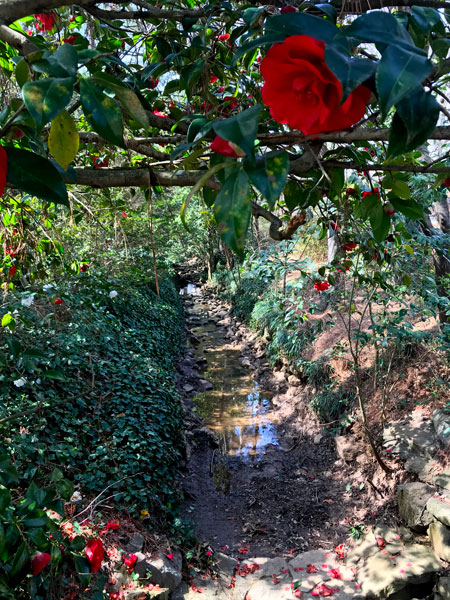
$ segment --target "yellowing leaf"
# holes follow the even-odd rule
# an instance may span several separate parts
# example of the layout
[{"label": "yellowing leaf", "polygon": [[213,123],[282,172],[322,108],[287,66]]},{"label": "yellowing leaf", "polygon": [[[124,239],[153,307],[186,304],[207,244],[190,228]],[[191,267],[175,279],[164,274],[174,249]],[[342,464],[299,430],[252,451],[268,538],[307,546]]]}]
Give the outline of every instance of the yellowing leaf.
[{"label": "yellowing leaf", "polygon": [[408,245],[404,244],[406,245],[403,246],[406,251],[412,256],[414,256],[414,251],[412,247]]},{"label": "yellowing leaf", "polygon": [[49,137],[49,148],[51,153],[55,159],[61,166],[65,171],[77,154],[79,146],[79,136],[74,121],[67,111],[62,111],[52,122]]}]

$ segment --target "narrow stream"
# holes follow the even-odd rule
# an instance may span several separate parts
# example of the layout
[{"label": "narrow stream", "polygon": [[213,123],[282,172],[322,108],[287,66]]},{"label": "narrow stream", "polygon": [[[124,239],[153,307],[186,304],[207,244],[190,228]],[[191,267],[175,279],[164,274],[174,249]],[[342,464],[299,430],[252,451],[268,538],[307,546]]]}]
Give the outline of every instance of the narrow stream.
[{"label": "narrow stream", "polygon": [[[200,290],[194,284],[182,289],[181,293],[184,297],[189,296],[195,301],[186,305],[191,331],[199,341],[196,350],[196,355],[206,358],[208,365],[202,376],[213,385],[212,389],[198,394],[194,398],[195,412],[205,420],[205,425],[216,433],[220,441],[219,454],[224,457],[235,457],[241,460],[254,462],[260,460],[269,446],[278,446],[277,430],[272,420],[271,393],[262,389],[251,375],[251,371],[239,362],[241,346],[225,338],[226,329],[215,322],[210,315],[214,307],[202,298]],[[215,463],[213,478],[218,486],[225,492],[229,491],[228,473],[219,456]]]}]

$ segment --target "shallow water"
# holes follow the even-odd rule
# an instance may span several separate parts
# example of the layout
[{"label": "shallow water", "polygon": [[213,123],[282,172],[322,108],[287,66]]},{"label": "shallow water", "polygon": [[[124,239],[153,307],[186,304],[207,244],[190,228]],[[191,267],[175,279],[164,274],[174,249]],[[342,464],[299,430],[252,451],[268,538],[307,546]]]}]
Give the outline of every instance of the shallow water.
[{"label": "shallow water", "polygon": [[200,340],[195,354],[206,358],[208,365],[202,376],[214,386],[212,390],[198,394],[193,398],[196,413],[205,419],[205,425],[216,433],[220,441],[219,456],[215,457],[213,474],[223,491],[227,491],[228,472],[221,457],[233,457],[247,461],[259,461],[269,445],[278,445],[277,430],[272,420],[271,401],[271,394],[261,388],[251,375],[251,369],[247,369],[240,364],[240,346],[226,339],[223,330],[210,320],[209,311],[213,307],[203,300],[198,288],[191,286],[183,289],[183,295],[191,296],[195,301],[189,312],[192,333]]}]

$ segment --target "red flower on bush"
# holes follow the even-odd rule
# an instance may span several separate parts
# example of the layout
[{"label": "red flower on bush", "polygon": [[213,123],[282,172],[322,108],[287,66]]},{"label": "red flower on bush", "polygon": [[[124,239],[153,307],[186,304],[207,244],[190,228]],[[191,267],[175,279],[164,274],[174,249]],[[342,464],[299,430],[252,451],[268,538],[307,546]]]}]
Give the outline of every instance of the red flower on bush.
[{"label": "red flower on bush", "polygon": [[383,206],[383,208],[384,212],[390,216],[393,216],[396,212],[395,208],[394,207],[391,203],[388,203]]},{"label": "red flower on bush", "polygon": [[218,136],[217,135],[211,144],[210,143],[210,148],[215,152],[224,156],[233,158],[237,158],[245,155],[242,151],[237,145],[227,141],[223,139]]},{"label": "red flower on bush", "polygon": [[159,82],[159,78],[156,78],[156,79],[152,76],[151,75],[149,82],[149,88],[154,89],[156,88]]},{"label": "red flower on bush", "polygon": [[125,212],[121,212],[121,215],[125,218],[129,218],[129,215]]},{"label": "red flower on bush", "polygon": [[73,45],[76,40],[78,36],[76,35],[72,35],[64,39],[63,42],[68,44]]},{"label": "red flower on bush", "polygon": [[226,33],[218,36],[218,40],[221,41],[226,41],[230,38],[230,34]]},{"label": "red flower on bush", "polygon": [[342,85],[325,63],[325,43],[306,35],[294,35],[272,46],[261,63],[261,73],[265,81],[262,91],[262,98],[265,104],[269,105],[272,118],[279,123],[289,125],[292,129],[297,129],[308,135],[348,128],[363,117],[370,95],[370,90],[363,85],[358,86],[349,96],[344,103],[340,105],[342,94]]},{"label": "red flower on bush", "polygon": [[450,177],[448,178],[447,178],[443,181],[443,185],[447,187],[450,187]]},{"label": "red flower on bush", "polygon": [[330,226],[333,231],[337,231],[339,227],[338,226],[336,222],[332,221],[330,222]]},{"label": "red flower on bush", "polygon": [[289,5],[282,8],[281,9],[281,14],[291,13],[293,12],[297,12],[297,10],[294,6],[290,5]]},{"label": "red flower on bush", "polygon": [[64,302],[64,300],[60,298],[56,298],[58,299],[55,299],[54,304],[57,305],[62,305]]},{"label": "red flower on bush", "polygon": [[40,22],[36,24],[37,31],[51,31],[55,23],[55,15],[53,12],[48,14],[44,13],[34,14],[35,19]]},{"label": "red flower on bush", "polygon": [[12,265],[9,269],[9,273],[11,277],[15,277],[13,276],[15,275],[17,271],[17,267],[14,265]]},{"label": "red flower on bush", "polygon": [[350,188],[347,188],[345,193],[346,193],[347,196],[353,196],[357,194],[357,192],[355,188],[354,188],[348,187]]},{"label": "red flower on bush", "polygon": [[40,553],[35,554],[32,560],[32,572],[33,576],[37,576],[49,563],[51,560],[50,554],[42,552],[38,552]]},{"label": "red flower on bush", "polygon": [[109,162],[105,159],[104,160],[100,160],[100,158],[96,156],[93,159],[93,163],[94,167],[98,167],[99,168],[104,167],[108,167],[109,166]]},{"label": "red flower on bush", "polygon": [[376,194],[376,195],[380,196],[379,189],[380,188],[376,187],[372,189],[374,190],[368,191],[366,191],[362,193],[362,198],[364,198],[370,195]]},{"label": "red flower on bush", "polygon": [[6,185],[6,178],[8,169],[7,158],[7,154],[3,146],[0,145],[0,198],[3,194],[5,185]]},{"label": "red flower on bush", "polygon": [[129,574],[133,571],[133,570],[137,560],[137,556],[134,554],[130,554],[127,558],[124,554],[123,561],[127,568]]},{"label": "red flower on bush", "polygon": [[88,270],[90,265],[87,262],[86,264],[82,264],[80,267],[80,271],[84,273],[84,272],[88,272],[86,271]]},{"label": "red flower on bush", "polygon": [[328,289],[330,286],[330,284],[326,281],[316,281],[314,284],[314,288],[318,291],[320,292],[328,290]]},{"label": "red flower on bush", "polygon": [[209,80],[212,84],[216,82],[218,79],[218,77],[214,75],[211,75]]},{"label": "red flower on bush", "polygon": [[357,243],[353,242],[349,242],[342,244],[342,246],[341,247],[344,252],[348,252],[355,249],[357,247]]},{"label": "red flower on bush", "polygon": [[154,110],[153,113],[154,114],[157,116],[165,118],[168,118],[168,116],[161,112],[157,110]]},{"label": "red flower on bush", "polygon": [[85,549],[86,555],[88,559],[91,564],[91,572],[95,572],[99,570],[104,557],[104,548],[102,540],[98,538],[92,538],[87,542]]}]

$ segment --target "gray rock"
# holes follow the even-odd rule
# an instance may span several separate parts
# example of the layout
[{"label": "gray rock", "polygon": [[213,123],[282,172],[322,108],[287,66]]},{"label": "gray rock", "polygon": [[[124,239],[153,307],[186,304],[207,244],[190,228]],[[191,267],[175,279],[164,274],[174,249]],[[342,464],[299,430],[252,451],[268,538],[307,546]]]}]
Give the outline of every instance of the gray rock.
[{"label": "gray rock", "polygon": [[322,434],[318,434],[313,438],[313,442],[315,445],[319,445],[321,442],[323,438],[323,436]]},{"label": "gray rock", "polygon": [[200,379],[199,382],[200,388],[202,392],[208,391],[213,389],[213,384],[210,382],[204,379]]},{"label": "gray rock", "polygon": [[445,497],[433,497],[428,500],[427,505],[427,510],[437,519],[446,525],[450,527],[450,499]]},{"label": "gray rock", "polygon": [[400,554],[391,559],[389,553],[383,554],[381,550],[369,557],[365,564],[358,568],[357,575],[358,581],[361,585],[361,591],[364,596],[374,597],[384,600],[388,598],[393,594],[405,588],[410,584],[426,583],[432,579],[436,573],[442,570],[442,566],[428,547],[417,544],[412,544],[404,548]]},{"label": "gray rock", "polygon": [[183,386],[183,390],[187,393],[194,391],[194,387],[192,385],[188,384],[187,384]]},{"label": "gray rock", "polygon": [[127,552],[136,554],[137,553],[142,551],[144,545],[145,539],[143,535],[138,532],[135,532],[132,536],[126,547]]},{"label": "gray rock", "polygon": [[450,490],[450,468],[447,468],[440,473],[431,478],[432,483],[445,489]]},{"label": "gray rock", "polygon": [[216,553],[215,557],[217,562],[217,566],[220,574],[226,578],[228,578],[232,576],[237,565],[237,560],[234,558],[229,556],[222,553]]},{"label": "gray rock", "polygon": [[151,574],[151,583],[157,584],[163,588],[167,588],[172,593],[180,584],[182,580],[182,576],[181,572],[182,566],[182,556],[180,552],[176,551],[174,553],[173,559],[169,560],[164,554],[158,553],[156,556],[146,560],[145,567]]},{"label": "gray rock", "polygon": [[435,521],[430,524],[428,533],[430,538],[433,549],[437,557],[450,563],[450,529],[439,521]]},{"label": "gray rock", "polygon": [[438,409],[433,412],[432,419],[433,425],[440,442],[445,447],[450,446],[450,414],[443,411],[443,409]]},{"label": "gray rock", "polygon": [[182,582],[173,592],[171,598],[171,600],[183,600],[185,599],[185,595],[187,595],[189,590],[188,585],[184,582]]},{"label": "gray rock", "polygon": [[399,514],[401,518],[405,521],[408,526],[419,531],[425,530],[432,519],[427,509],[427,503],[434,490],[429,485],[418,482],[400,484],[397,488],[397,495]]},{"label": "gray rock", "polygon": [[450,577],[441,577],[438,582],[437,587],[437,591],[440,596],[442,600],[450,600]]},{"label": "gray rock", "polygon": [[413,414],[400,421],[389,424],[383,431],[384,446],[392,451],[393,454],[397,454],[404,460],[410,458],[412,454],[423,456],[431,459],[437,451],[439,445],[432,422],[427,420],[421,415]]},{"label": "gray rock", "polygon": [[[283,575],[282,579],[262,579],[252,583],[245,596],[245,600],[292,600],[293,597],[291,588],[285,584],[292,583],[290,579]],[[284,588],[288,587],[287,590]]]},{"label": "gray rock", "polygon": [[124,600],[136,600],[143,597],[143,593],[145,596],[148,600],[169,600],[169,590],[165,589],[157,590],[150,590],[143,588],[138,587],[131,590],[127,590],[125,593]]},{"label": "gray rock", "polygon": [[413,454],[409,459],[407,459],[404,465],[406,470],[410,473],[416,474],[421,481],[429,481],[431,472],[435,464],[433,460],[421,455],[417,454]]}]

